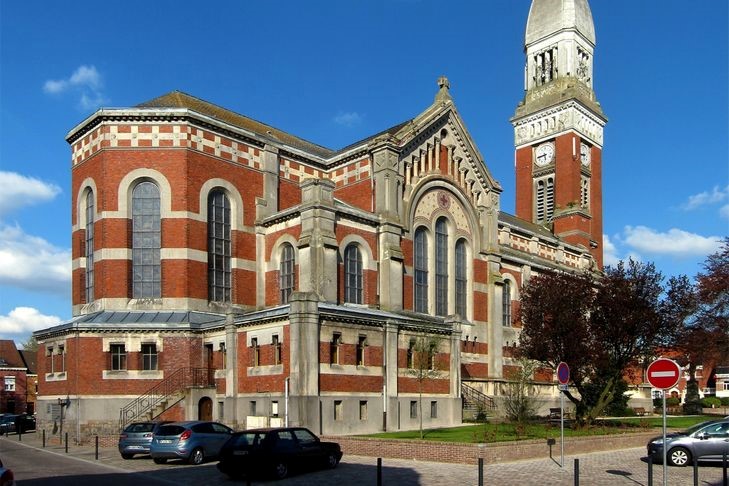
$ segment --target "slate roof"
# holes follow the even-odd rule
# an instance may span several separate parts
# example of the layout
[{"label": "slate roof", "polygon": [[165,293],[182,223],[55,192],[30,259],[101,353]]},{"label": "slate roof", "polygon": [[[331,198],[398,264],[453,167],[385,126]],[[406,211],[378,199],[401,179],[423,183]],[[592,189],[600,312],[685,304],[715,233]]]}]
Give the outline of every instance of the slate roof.
[{"label": "slate roof", "polygon": [[25,364],[28,369],[28,374],[36,374],[37,367],[36,362],[37,352],[32,350],[18,350]]},{"label": "slate roof", "polygon": [[274,140],[323,158],[331,157],[335,151],[300,138],[266,124],[180,91],[174,91],[135,106],[139,108],[185,108],[245,130],[251,131],[260,136]]},{"label": "slate roof", "polygon": [[0,340],[0,368],[25,368],[26,366],[13,340]]}]

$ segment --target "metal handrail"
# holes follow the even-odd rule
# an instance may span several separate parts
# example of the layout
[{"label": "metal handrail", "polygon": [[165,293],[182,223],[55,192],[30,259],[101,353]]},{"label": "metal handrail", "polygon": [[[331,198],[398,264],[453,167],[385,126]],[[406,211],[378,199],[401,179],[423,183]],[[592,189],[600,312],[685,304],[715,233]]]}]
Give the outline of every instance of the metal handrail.
[{"label": "metal handrail", "polygon": [[146,392],[133,400],[120,409],[120,429],[144,414],[152,410],[164,400],[189,387],[215,386],[213,370],[206,368],[179,368]]},{"label": "metal handrail", "polygon": [[462,383],[462,393],[466,400],[467,401],[476,402],[474,403],[485,405],[490,409],[495,409],[495,404],[493,398],[488,396],[484,394],[480,391],[475,388],[470,386],[465,383]]}]

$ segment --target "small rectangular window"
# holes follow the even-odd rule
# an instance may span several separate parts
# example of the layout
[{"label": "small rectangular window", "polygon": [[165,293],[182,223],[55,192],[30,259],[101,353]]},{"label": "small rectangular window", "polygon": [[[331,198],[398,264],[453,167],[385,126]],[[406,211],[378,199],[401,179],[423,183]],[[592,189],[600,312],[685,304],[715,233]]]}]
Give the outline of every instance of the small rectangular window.
[{"label": "small rectangular window", "polygon": [[152,343],[151,343],[141,345],[142,363],[142,370],[150,371],[158,369],[158,356],[156,348],[156,344]]},{"label": "small rectangular window", "polygon": [[356,353],[356,360],[357,366],[365,366],[365,351],[367,344],[367,340],[366,336],[360,335],[358,338]]},{"label": "small rectangular window", "polygon": [[4,390],[13,392],[16,390],[15,385],[15,380],[16,380],[15,376],[5,376],[4,379]]},{"label": "small rectangular window", "polygon": [[281,363],[281,344],[279,340],[279,336],[277,335],[273,335],[272,338],[272,342],[274,357],[274,364],[277,365]]},{"label": "small rectangular window", "polygon": [[343,420],[343,404],[341,400],[335,400],[334,403],[334,419],[335,421],[339,421]]},{"label": "small rectangular window", "polygon": [[54,365],[54,352],[53,354],[54,349],[52,346],[48,346],[46,350],[47,364],[46,368],[48,373],[53,373],[55,372]]},{"label": "small rectangular window", "polygon": [[341,333],[335,332],[333,335],[332,340],[330,344],[330,364],[339,364],[340,360],[340,347],[342,340]]},{"label": "small rectangular window", "polygon": [[259,359],[260,357],[259,352],[258,339],[256,338],[252,338],[251,340],[252,362],[252,366],[255,367],[259,366]]},{"label": "small rectangular window", "polygon": [[256,416],[257,412],[257,402],[255,401],[251,401],[249,402],[250,414],[252,416]]},{"label": "small rectangular window", "polygon": [[61,372],[65,372],[65,345],[59,345],[58,348],[58,354],[60,357],[60,367],[59,371]]},{"label": "small rectangular window", "polygon": [[367,401],[360,401],[359,404],[359,416],[360,420],[367,420]]},{"label": "small rectangular window", "polygon": [[110,344],[111,366],[111,370],[120,371],[127,369],[125,344]]},{"label": "small rectangular window", "polygon": [[437,418],[438,414],[438,412],[437,401],[431,401],[430,404],[430,417],[433,418]]},{"label": "small rectangular window", "polygon": [[223,420],[224,418],[224,402],[220,401],[218,403],[218,420]]},{"label": "small rectangular window", "polygon": [[410,401],[410,419],[414,419],[418,417],[418,408],[417,406],[418,402],[416,401]]},{"label": "small rectangular window", "polygon": [[411,339],[409,342],[407,352],[407,362],[406,364],[408,369],[413,369],[415,366],[415,351],[416,343],[414,339]]},{"label": "small rectangular window", "polygon": [[278,401],[272,401],[271,404],[271,415],[274,417],[278,417],[279,415],[279,405]]}]

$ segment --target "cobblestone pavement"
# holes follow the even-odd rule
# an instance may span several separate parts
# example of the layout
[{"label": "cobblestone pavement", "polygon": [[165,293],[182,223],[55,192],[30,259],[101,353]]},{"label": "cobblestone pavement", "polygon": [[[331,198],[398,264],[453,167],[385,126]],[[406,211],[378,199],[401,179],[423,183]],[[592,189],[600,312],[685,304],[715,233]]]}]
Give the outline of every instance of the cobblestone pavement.
[{"label": "cobblestone pavement", "polygon": [[[641,447],[578,455],[565,457],[564,469],[559,466],[559,457],[493,464],[484,467],[484,485],[574,485],[574,459],[579,459],[579,484],[592,486],[617,485],[648,486],[648,466],[645,460],[645,449]],[[100,448],[98,461],[117,470],[123,470],[133,474],[129,483],[139,483],[140,479],[147,478],[150,483],[228,485],[245,483],[231,481],[216,470],[215,462],[193,467],[176,461],[161,465],[154,464],[147,456],[138,456],[132,460],[123,460],[115,448]],[[429,485],[478,485],[478,468],[474,465],[439,463],[383,458],[382,463],[382,485]],[[270,484],[338,486],[377,485],[377,458],[346,455],[337,469],[312,472],[292,477],[283,481],[253,481],[253,485]],[[723,473],[721,465],[705,463],[699,467],[699,485],[721,486]],[[693,468],[672,468],[668,469],[668,484],[672,486],[693,485]],[[69,446],[68,456],[81,460],[96,462],[94,446]],[[22,437],[22,446],[42,449],[41,440],[34,433]],[[653,467],[653,485],[663,485],[663,467],[658,465]],[[56,443],[45,445],[48,453],[66,455],[64,447]],[[17,442],[17,435],[0,438],[0,449],[5,441]],[[23,478],[16,478],[21,486]]]}]

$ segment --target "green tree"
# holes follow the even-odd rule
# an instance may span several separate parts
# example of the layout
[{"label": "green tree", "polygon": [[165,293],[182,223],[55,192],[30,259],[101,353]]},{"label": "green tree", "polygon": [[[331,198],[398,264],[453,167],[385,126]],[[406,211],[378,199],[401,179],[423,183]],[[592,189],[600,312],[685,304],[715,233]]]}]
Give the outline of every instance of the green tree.
[{"label": "green tree", "polygon": [[568,362],[571,373],[571,380],[579,395],[566,391],[566,395],[575,405],[577,421],[589,424],[615,400],[617,394],[622,394],[620,385],[626,370],[640,358],[667,344],[675,333],[675,327],[667,318],[666,308],[670,307],[662,276],[653,265],[631,260],[626,263],[620,262],[616,267],[607,267],[603,276],[594,274],[548,273],[533,277],[523,288],[519,315],[523,328],[520,338],[520,349],[523,356],[545,363],[555,369],[560,361]]},{"label": "green tree", "polygon": [[519,358],[518,363],[518,368],[508,376],[510,380],[505,387],[504,404],[507,417],[510,420],[522,425],[534,416],[536,412],[535,393],[536,388],[533,381],[534,373],[539,366],[539,362],[523,358]]},{"label": "green tree", "polygon": [[22,349],[26,351],[37,351],[38,347],[38,344],[36,340],[33,336],[30,336],[26,341],[21,344]]}]

